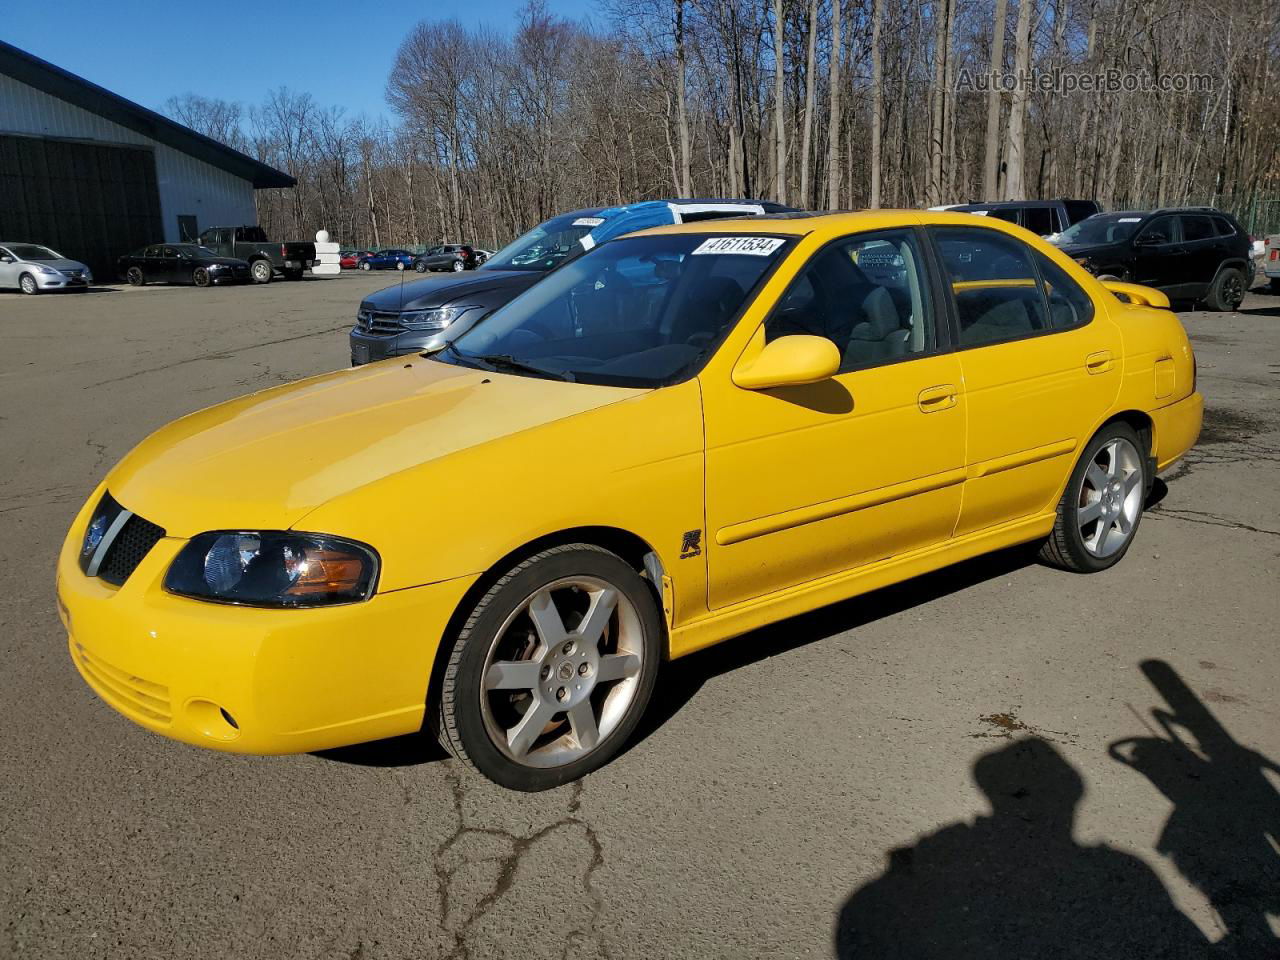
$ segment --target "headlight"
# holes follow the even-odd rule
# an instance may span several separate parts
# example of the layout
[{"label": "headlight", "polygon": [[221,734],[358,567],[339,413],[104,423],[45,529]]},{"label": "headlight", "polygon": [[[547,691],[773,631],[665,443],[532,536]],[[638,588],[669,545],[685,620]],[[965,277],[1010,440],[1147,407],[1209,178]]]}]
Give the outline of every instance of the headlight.
[{"label": "headlight", "polygon": [[464,313],[473,308],[469,306],[452,306],[428,310],[404,311],[399,318],[406,328],[416,330],[443,330],[449,326]]},{"label": "headlight", "polygon": [[178,554],[165,577],[165,588],[173,593],[206,600],[268,607],[305,607],[356,602],[372,595],[378,568],[377,555],[369,546],[327,535],[272,531],[245,532],[217,531],[197,535]]},{"label": "headlight", "polygon": [[35,269],[39,272],[46,275],[56,276],[59,275],[59,271],[53,268],[41,265],[35,265]]}]

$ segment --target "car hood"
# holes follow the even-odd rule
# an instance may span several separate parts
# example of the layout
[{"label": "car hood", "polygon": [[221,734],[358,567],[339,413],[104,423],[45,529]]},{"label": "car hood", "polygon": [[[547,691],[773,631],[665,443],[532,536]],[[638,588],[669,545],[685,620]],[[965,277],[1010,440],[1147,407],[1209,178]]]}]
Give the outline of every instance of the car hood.
[{"label": "car hood", "polygon": [[[359,491],[379,480],[468,448],[636,395],[639,391],[493,373],[418,358],[408,364],[399,359],[329,374],[247,396],[183,417],[153,434],[131,452],[108,475],[107,486],[121,504],[160,526],[171,536],[188,537],[209,529],[288,529],[330,498]],[[419,509],[426,504],[384,504],[370,491],[369,509]]]},{"label": "car hood", "polygon": [[531,286],[546,274],[540,271],[479,270],[435,276],[391,286],[366,297],[362,303],[375,310],[394,312],[403,309],[429,309],[476,300],[478,305],[489,305],[493,294],[500,293],[503,302]]},{"label": "car hood", "polygon": [[1086,244],[1077,243],[1075,244],[1063,244],[1058,247],[1062,252],[1073,258],[1089,258],[1123,254],[1126,249],[1126,244],[1120,243]]},{"label": "car hood", "polygon": [[61,271],[70,270],[88,270],[87,266],[83,263],[69,259],[55,259],[55,260],[21,261],[32,265],[45,266]]}]

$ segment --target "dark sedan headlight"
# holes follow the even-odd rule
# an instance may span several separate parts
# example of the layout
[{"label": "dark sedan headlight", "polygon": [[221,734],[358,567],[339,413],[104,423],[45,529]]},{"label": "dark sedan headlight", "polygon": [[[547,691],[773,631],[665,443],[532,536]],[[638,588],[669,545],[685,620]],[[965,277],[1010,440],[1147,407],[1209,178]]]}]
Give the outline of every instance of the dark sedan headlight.
[{"label": "dark sedan headlight", "polygon": [[466,312],[473,308],[469,306],[452,306],[426,310],[413,310],[401,312],[400,321],[407,329],[424,331],[445,329]]},{"label": "dark sedan headlight", "polygon": [[277,531],[215,531],[197,535],[178,553],[165,578],[165,588],[172,593],[204,600],[268,607],[307,607],[356,602],[366,599],[373,593],[378,570],[378,557],[371,547],[329,535]]}]

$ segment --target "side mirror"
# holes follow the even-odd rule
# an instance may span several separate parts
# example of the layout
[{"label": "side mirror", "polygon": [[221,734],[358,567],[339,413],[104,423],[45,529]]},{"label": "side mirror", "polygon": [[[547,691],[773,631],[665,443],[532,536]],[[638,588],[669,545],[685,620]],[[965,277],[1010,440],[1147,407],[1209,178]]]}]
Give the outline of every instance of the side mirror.
[{"label": "side mirror", "polygon": [[6,255],[0,255],[0,263],[4,263],[7,264],[16,262],[14,258],[10,256]]},{"label": "side mirror", "polygon": [[768,343],[754,360],[735,369],[732,376],[733,382],[744,389],[757,390],[814,383],[829,379],[837,373],[841,362],[840,352],[833,342],[823,337],[808,335],[788,335]]}]

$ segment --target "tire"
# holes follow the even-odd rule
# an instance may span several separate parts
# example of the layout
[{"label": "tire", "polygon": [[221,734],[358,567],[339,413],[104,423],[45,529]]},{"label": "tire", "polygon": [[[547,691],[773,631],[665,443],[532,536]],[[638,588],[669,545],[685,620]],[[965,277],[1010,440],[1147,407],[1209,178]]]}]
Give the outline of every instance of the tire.
[{"label": "tire", "polygon": [[368,271],[372,269],[371,264],[367,261],[363,261],[358,264],[360,270]]},{"label": "tire", "polygon": [[31,296],[37,295],[41,292],[37,282],[32,274],[28,273],[23,273],[19,279],[19,289],[23,294]]},{"label": "tire", "polygon": [[193,270],[192,276],[192,280],[195,285],[199,287],[207,287],[211,285],[211,278],[207,268],[202,267],[198,267]]},{"label": "tire", "polygon": [[1219,312],[1232,312],[1239,308],[1247,289],[1247,282],[1243,272],[1236,268],[1229,267],[1221,269],[1211,285],[1203,303],[1208,309]]},{"label": "tire", "polygon": [[461,260],[454,260],[451,266],[452,272],[461,272],[465,270],[465,263]]},{"label": "tire", "polygon": [[142,270],[136,266],[132,266],[126,272],[126,281],[132,286],[136,286],[140,287],[145,285],[146,280]]},{"label": "tire", "polygon": [[270,261],[263,259],[252,261],[250,268],[251,276],[254,283],[261,284],[268,284],[273,280],[274,269]]},{"label": "tire", "polygon": [[413,266],[413,269],[420,274],[427,272],[428,268],[424,262],[420,261],[416,261]]},{"label": "tire", "polygon": [[1138,434],[1126,423],[1118,421],[1105,425],[1090,441],[1071,474],[1059,504],[1053,530],[1041,548],[1040,559],[1048,564],[1074,572],[1089,573],[1103,571],[1120,561],[1134,540],[1141,520],[1147,489],[1147,457]]},{"label": "tire", "polygon": [[[618,752],[632,734],[653,692],[662,650],[662,625],[652,588],[621,558],[592,544],[572,544],[548,549],[523,561],[497,580],[477,603],[453,643],[429,718],[443,747],[501,787],[530,792],[549,789],[577,779],[602,766]],[[604,617],[588,616],[612,595],[612,606]],[[489,689],[483,681],[496,677],[501,686]],[[588,639],[577,633],[586,624]]]}]

